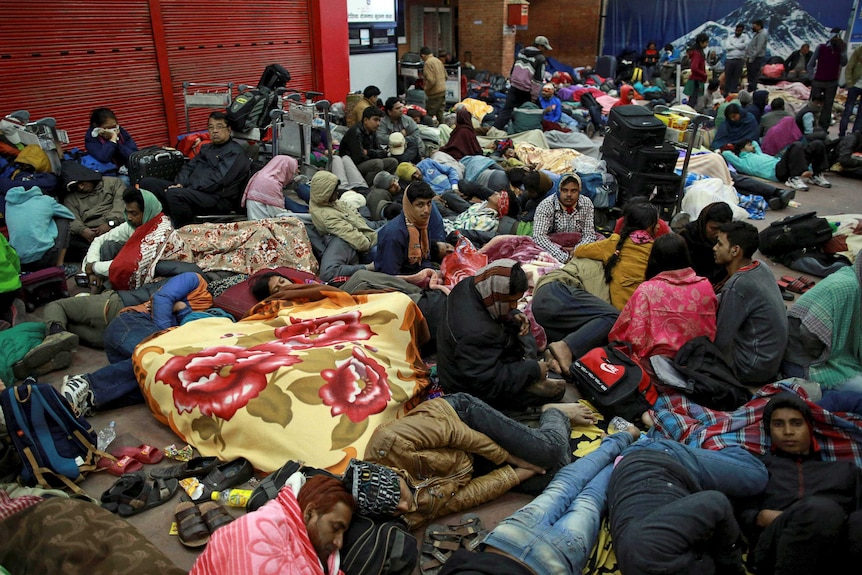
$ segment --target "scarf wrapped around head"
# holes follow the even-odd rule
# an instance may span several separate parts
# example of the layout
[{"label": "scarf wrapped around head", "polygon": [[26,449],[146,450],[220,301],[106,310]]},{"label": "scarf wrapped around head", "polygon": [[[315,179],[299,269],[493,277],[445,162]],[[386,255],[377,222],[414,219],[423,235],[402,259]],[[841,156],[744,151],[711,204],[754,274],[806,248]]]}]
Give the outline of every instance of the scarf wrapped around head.
[{"label": "scarf wrapped around head", "polygon": [[[154,277],[155,264],[163,250],[168,237],[173,230],[170,219],[162,213],[161,203],[150,191],[140,189],[144,202],[142,223],[137,227],[111,262],[108,275],[112,288],[118,290],[132,290],[152,281]],[[127,217],[127,223],[131,224]]]},{"label": "scarf wrapped around head", "polygon": [[398,475],[391,468],[355,459],[351,459],[343,477],[344,485],[351,493],[361,514],[369,516],[390,516],[394,514],[399,503],[401,495]]},{"label": "scarf wrapped around head", "polygon": [[[140,189],[144,201],[143,212],[143,216],[141,225],[145,224],[158,214],[162,212],[162,205],[155,195],[144,189]],[[134,227],[127,215],[126,222]]]},{"label": "scarf wrapped around head", "polygon": [[430,218],[423,220],[408,199],[407,189],[405,190],[402,200],[403,212],[408,233],[408,250],[407,254],[408,262],[412,265],[420,264],[424,260],[428,258],[430,254],[430,246],[427,228]]},{"label": "scarf wrapped around head", "polygon": [[511,308],[510,303],[519,300],[522,295],[521,293],[511,294],[511,279],[512,269],[520,263],[511,259],[500,259],[491,263],[477,271],[473,281],[485,307],[494,318],[500,320],[507,316]]}]

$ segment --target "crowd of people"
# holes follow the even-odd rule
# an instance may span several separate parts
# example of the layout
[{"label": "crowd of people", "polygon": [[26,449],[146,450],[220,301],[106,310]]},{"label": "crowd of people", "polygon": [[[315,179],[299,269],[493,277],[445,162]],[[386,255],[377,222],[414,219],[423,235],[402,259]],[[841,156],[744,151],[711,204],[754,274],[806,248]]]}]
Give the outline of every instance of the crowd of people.
[{"label": "crowd of people", "polygon": [[[86,142],[89,155],[113,167],[103,172],[69,160],[61,173],[62,203],[39,189],[38,170],[25,172],[6,193],[7,223],[28,222],[29,233],[0,239],[0,306],[11,329],[17,273],[79,258],[90,296],[53,301],[44,307],[45,338],[19,359],[21,370],[35,374],[67,367],[55,359],[80,344],[104,348],[110,364],[89,374],[67,374],[60,392],[84,416],[144,401],[132,358],[137,345],[154,334],[216,314],[209,268],[161,259],[159,247],[199,215],[243,211],[252,222],[292,216],[302,221],[319,262],[319,276],[305,285],[272,270],[247,280],[255,300],[296,305],[310,294],[399,291],[415,302],[428,328],[422,358],[435,363],[442,396],[424,400],[403,417],[376,427],[361,458],[351,461],[342,478],[294,475],[265,507],[217,530],[192,573],[221,573],[227,564],[249,573],[261,568],[251,543],[272,524],[289,535],[280,555],[309,566],[309,572],[338,572],[338,552],[353,514],[402,518],[414,530],[448,514],[466,511],[516,488],[538,496],[487,534],[476,552],[453,552],[439,573],[580,574],[596,541],[605,510],[622,573],[744,573],[741,541],[747,541],[748,561],[760,573],[807,573],[862,560],[862,472],[849,461],[821,461],[812,428],[811,402],[792,392],[774,395],[763,410],[761,431],[769,454],[758,457],[737,444],[715,451],[660,437],[648,410],[635,422],[622,421],[590,454],[576,459],[569,443],[572,428],[611,418],[576,400],[573,365],[591,349],[626,341],[630,354],[652,377],[651,357],[673,358],[687,342],[708,337],[742,385],[755,389],[793,376],[809,379],[841,405],[855,404],[862,389],[862,254],[800,297],[789,311],[769,267],[755,258],[760,242],[757,228],[735,218],[728,202],[711,202],[677,234],[644,196],[627,201],[618,219],[597,230],[596,209],[580,173],[532,169],[494,142],[493,152],[477,139],[478,120],[463,104],[447,119],[443,106],[446,74],[439,59],[423,47],[427,116],[435,117],[449,138],[430,147],[401,99],[368,85],[332,158],[305,183],[296,159],[278,155],[251,176],[247,151],[235,140],[224,112],[211,112],[206,126],[212,140],[171,181],[147,177],[131,188],[125,179],[136,143],[108,108],[94,109]],[[742,43],[742,25],[728,42],[725,94],[737,94],[718,113],[723,117],[712,145],[736,170],[803,190],[807,183],[828,188],[826,147],[836,70],[847,61],[840,44],[831,40],[794,58],[791,71],[813,66],[811,100],[795,115],[756,87],[767,44],[762,21],[754,21],[752,39]],[[536,97],[548,122],[567,124],[554,84],[545,84],[543,51],[552,49],[548,38],[539,36],[516,57],[506,101],[493,126],[505,129],[515,108]],[[708,87],[704,51],[710,39],[701,33],[691,51],[690,96]],[[664,57],[651,42],[641,60],[650,80]],[[537,426],[526,426],[511,416],[530,410],[540,413]],[[769,207],[785,208],[791,196],[778,189]],[[748,69],[749,91],[736,92],[740,69]],[[15,162],[45,163],[25,147]],[[486,257],[492,246],[514,245],[503,257]],[[458,260],[464,254],[486,254],[483,265]],[[527,255],[519,251],[517,234],[529,236]],[[459,275],[444,273],[456,261]]]}]

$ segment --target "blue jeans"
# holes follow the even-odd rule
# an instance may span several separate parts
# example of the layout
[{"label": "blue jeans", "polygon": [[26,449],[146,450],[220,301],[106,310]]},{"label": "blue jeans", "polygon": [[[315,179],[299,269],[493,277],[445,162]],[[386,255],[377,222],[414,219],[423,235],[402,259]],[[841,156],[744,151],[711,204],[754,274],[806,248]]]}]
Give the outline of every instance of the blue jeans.
[{"label": "blue jeans", "polygon": [[110,364],[96,371],[86,375],[94,396],[94,407],[98,410],[109,408],[115,408],[142,403],[144,399],[134,372],[132,359],[126,359],[119,362]]},{"label": "blue jeans", "polygon": [[563,468],[544,491],[530,503],[502,521],[485,539],[485,544],[505,552],[526,565],[537,575],[577,574],[581,572],[591,552],[597,538],[607,497],[607,486],[613,469],[612,462],[634,439],[627,433],[617,433],[605,438],[597,450]]},{"label": "blue jeans", "polygon": [[583,289],[572,287],[556,281],[542,287],[533,295],[532,310],[536,321],[545,329],[549,342],[564,340],[575,358],[579,358],[595,347],[607,344],[607,337],[619,314],[619,310]]},{"label": "blue jeans", "polygon": [[131,358],[135,347],[146,338],[159,330],[149,314],[133,311],[129,311],[117,315],[108,325],[104,333],[105,352],[110,363],[116,363]]},{"label": "blue jeans", "polygon": [[862,130],[862,88],[855,87],[851,87],[848,91],[847,99],[845,105],[845,109],[842,115],[839,126],[839,137],[843,137],[846,134],[850,118],[852,116],[854,107],[859,103],[859,112],[854,123],[852,131],[858,131]]}]

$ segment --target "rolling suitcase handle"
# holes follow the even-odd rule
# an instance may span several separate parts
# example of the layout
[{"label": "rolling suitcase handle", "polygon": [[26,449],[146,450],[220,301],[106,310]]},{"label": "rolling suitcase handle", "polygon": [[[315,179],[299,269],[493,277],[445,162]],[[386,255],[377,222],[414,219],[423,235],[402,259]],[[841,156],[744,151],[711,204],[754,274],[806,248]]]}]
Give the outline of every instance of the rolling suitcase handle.
[{"label": "rolling suitcase handle", "polygon": [[692,152],[700,126],[706,122],[714,119],[710,116],[698,113],[693,113],[688,110],[660,105],[655,107],[653,111],[659,113],[673,112],[688,117],[690,120],[689,128],[691,132],[690,138],[687,146],[681,173],[681,178],[675,213],[681,212],[681,203],[683,199],[686,182],[686,176]]}]

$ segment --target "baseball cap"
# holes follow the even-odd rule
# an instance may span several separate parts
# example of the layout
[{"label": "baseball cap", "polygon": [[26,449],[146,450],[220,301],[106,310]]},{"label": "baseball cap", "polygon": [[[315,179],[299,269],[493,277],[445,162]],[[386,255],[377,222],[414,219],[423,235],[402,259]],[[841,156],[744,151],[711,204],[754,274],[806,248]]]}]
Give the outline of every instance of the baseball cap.
[{"label": "baseball cap", "polygon": [[542,46],[549,50],[554,50],[551,46],[547,37],[543,36],[537,36],[534,41],[534,45],[538,46]]},{"label": "baseball cap", "polygon": [[406,141],[403,134],[400,132],[394,132],[390,134],[388,143],[389,147],[390,154],[396,156],[400,155],[404,153],[406,149]]}]

